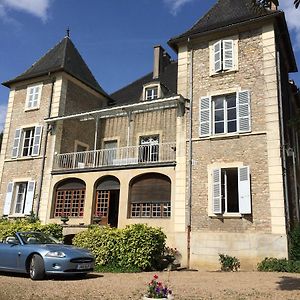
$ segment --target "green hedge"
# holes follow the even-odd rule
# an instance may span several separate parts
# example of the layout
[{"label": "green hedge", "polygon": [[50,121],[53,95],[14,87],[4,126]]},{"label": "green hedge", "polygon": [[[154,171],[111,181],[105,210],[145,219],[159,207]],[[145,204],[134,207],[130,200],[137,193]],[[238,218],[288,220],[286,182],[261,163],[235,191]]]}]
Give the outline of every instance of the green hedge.
[{"label": "green hedge", "polygon": [[272,258],[266,258],[261,262],[259,263],[257,267],[258,271],[269,272],[283,272],[296,273],[300,273],[300,261]]},{"label": "green hedge", "polygon": [[293,260],[300,261],[300,226],[298,223],[291,231],[289,234],[290,242],[290,256],[291,260]]},{"label": "green hedge", "polygon": [[135,224],[122,229],[118,229],[106,227],[94,226],[87,230],[79,233],[74,237],[73,242],[74,245],[90,249],[96,257],[96,266],[101,267],[105,266],[109,269],[146,270],[154,270],[160,268],[161,259],[163,255],[165,247],[166,236],[160,228],[149,227],[149,226],[142,224]]},{"label": "green hedge", "polygon": [[19,231],[37,231],[44,232],[51,235],[60,240],[62,240],[63,235],[62,232],[62,226],[57,224],[51,224],[43,225],[38,221],[32,222],[31,220],[25,219],[20,219],[12,220],[2,219],[0,222],[0,240],[2,240],[6,237],[10,235],[12,235]]}]

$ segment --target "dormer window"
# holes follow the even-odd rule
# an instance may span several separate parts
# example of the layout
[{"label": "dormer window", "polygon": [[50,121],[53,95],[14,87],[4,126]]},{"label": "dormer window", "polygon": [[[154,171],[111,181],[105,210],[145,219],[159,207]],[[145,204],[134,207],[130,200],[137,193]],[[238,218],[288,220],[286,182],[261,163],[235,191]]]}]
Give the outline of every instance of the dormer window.
[{"label": "dormer window", "polygon": [[153,100],[158,99],[158,86],[154,86],[146,88],[145,89],[145,100]]},{"label": "dormer window", "polygon": [[25,108],[27,110],[35,109],[39,108],[40,101],[41,97],[42,88],[42,84],[35,84],[37,85],[32,85],[27,87],[26,105]]}]

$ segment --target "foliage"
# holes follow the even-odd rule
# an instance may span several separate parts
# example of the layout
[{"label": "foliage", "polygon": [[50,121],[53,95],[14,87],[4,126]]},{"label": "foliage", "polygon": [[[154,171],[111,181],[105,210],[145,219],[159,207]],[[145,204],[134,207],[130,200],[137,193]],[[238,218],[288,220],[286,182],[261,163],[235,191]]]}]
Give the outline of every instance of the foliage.
[{"label": "foliage", "polygon": [[238,258],[223,254],[219,254],[219,261],[221,265],[221,270],[224,271],[228,272],[231,271],[238,271],[240,268],[240,262],[238,259]]},{"label": "foliage", "polygon": [[163,270],[164,269],[173,270],[177,269],[180,265],[180,261],[181,255],[177,249],[176,248],[166,247],[164,251],[163,256],[161,260],[161,265],[159,269]]},{"label": "foliage", "polygon": [[290,233],[289,235],[290,239],[290,256],[291,260],[296,260],[300,261],[300,224],[297,224],[294,228]]},{"label": "foliage", "polygon": [[157,269],[165,248],[165,241],[166,237],[160,228],[149,227],[149,226],[142,224],[133,224],[123,229],[119,229],[94,225],[87,230],[79,233],[74,237],[73,242],[74,245],[90,249],[95,256],[97,266],[105,266],[109,268],[127,270],[137,269],[142,270],[150,270]]},{"label": "foliage", "polygon": [[260,262],[257,266],[258,271],[269,272],[285,272],[296,273],[300,273],[300,261],[296,261],[284,259],[270,258],[266,257],[262,262]]},{"label": "foliage", "polygon": [[294,4],[296,8],[298,8],[300,4],[300,0],[294,0]]},{"label": "foliage", "polygon": [[0,149],[1,151],[1,147],[3,138],[3,132],[1,132],[0,135]]},{"label": "foliage", "polygon": [[2,218],[0,222],[0,240],[2,240],[6,237],[12,235],[19,231],[38,231],[43,232],[47,234],[49,234],[56,238],[61,240],[63,236],[62,231],[62,226],[57,224],[51,224],[43,225],[38,221],[32,222],[32,220],[30,219],[19,219],[11,220],[3,218]]},{"label": "foliage", "polygon": [[158,281],[158,276],[156,275],[155,274],[153,278],[148,284],[148,288],[147,293],[145,296],[149,298],[159,299],[163,298],[167,298],[168,296],[172,294],[172,291],[168,289],[168,287],[163,285],[162,282]]}]

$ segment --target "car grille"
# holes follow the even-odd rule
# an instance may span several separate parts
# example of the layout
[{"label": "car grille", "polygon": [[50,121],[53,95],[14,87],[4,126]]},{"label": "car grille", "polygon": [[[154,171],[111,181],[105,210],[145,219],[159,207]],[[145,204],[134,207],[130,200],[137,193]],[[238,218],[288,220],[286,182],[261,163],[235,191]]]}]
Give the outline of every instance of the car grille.
[{"label": "car grille", "polygon": [[94,261],[94,260],[93,258],[89,258],[86,257],[82,258],[75,258],[70,260],[70,262],[75,263],[89,263]]}]

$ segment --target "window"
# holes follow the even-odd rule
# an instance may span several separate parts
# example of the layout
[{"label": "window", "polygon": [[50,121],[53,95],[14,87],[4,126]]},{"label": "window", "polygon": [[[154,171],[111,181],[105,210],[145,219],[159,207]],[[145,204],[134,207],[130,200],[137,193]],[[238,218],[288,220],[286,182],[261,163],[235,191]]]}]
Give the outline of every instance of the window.
[{"label": "window", "polygon": [[234,168],[230,168],[214,169],[212,172],[212,212],[215,214],[223,214],[232,213],[247,214],[251,214],[251,207],[250,184],[250,174],[249,167],[245,166],[245,167]]},{"label": "window", "polygon": [[158,86],[153,87],[145,88],[145,100],[151,100],[158,99]]},{"label": "window", "polygon": [[5,215],[27,215],[31,214],[34,196],[35,182],[33,181],[29,181],[27,182],[11,182],[8,184],[3,213]]},{"label": "window", "polygon": [[159,138],[158,134],[153,136],[145,136],[140,138],[139,157],[139,162],[155,162],[159,160]]},{"label": "window", "polygon": [[37,127],[18,129],[16,130],[13,145],[12,154],[12,158],[22,157],[39,156],[41,138],[42,134],[42,126],[35,126]]},{"label": "window", "polygon": [[65,215],[72,217],[83,217],[84,212],[85,194],[85,190],[86,190],[84,182],[78,179],[68,179],[59,184],[56,190],[56,196],[54,208],[54,217],[59,217]]},{"label": "window", "polygon": [[29,86],[27,89],[26,106],[26,108],[27,110],[34,109],[38,108],[39,106],[41,95],[42,88],[42,84],[38,84],[38,85]]},{"label": "window", "polygon": [[171,184],[170,180],[167,176],[160,174],[153,173],[149,173],[137,177],[133,179],[130,185],[130,200],[129,218],[171,218]]},{"label": "window", "polygon": [[250,91],[243,91],[241,92],[225,95],[206,97],[201,97],[200,102],[199,114],[200,124],[199,133],[200,137],[223,134],[249,132],[251,129],[250,102]]},{"label": "window", "polygon": [[103,159],[103,165],[113,165],[113,163],[117,156],[117,140],[113,140],[109,141],[104,141]]},{"label": "window", "polygon": [[212,42],[210,45],[210,75],[214,75],[214,74],[228,71],[237,70],[238,64],[238,51],[237,49],[238,37],[234,37],[229,39],[220,40],[216,42]]}]

